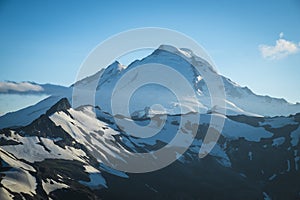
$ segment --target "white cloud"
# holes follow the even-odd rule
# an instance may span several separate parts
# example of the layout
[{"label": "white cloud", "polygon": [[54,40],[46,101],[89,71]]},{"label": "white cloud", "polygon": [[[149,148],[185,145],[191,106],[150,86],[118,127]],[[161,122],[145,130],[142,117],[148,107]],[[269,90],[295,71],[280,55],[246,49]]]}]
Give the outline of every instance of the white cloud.
[{"label": "white cloud", "polygon": [[259,49],[263,57],[263,58],[270,59],[280,59],[285,57],[291,54],[294,54],[298,52],[299,51],[300,43],[299,44],[283,39],[284,34],[281,32],[279,35],[280,39],[276,40],[276,45],[274,46],[264,45],[266,44],[259,45]]},{"label": "white cloud", "polygon": [[280,38],[283,38],[284,34],[282,31],[279,35]]},{"label": "white cloud", "polygon": [[41,86],[37,85],[27,82],[16,83],[14,82],[0,82],[0,92],[2,93],[11,92],[9,91],[20,92],[39,92],[44,90]]}]

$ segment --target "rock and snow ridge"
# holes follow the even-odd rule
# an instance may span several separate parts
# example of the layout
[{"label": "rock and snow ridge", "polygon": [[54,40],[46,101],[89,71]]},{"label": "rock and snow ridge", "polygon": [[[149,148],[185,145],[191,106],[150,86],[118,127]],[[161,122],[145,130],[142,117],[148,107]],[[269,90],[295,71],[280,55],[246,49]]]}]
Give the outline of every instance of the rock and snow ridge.
[{"label": "rock and snow ridge", "polygon": [[[48,195],[59,194],[63,191],[74,192],[74,186],[80,191],[84,188],[77,188],[76,184],[81,184],[90,189],[103,191],[103,188],[113,189],[113,181],[109,177],[114,176],[134,182],[135,176],[111,169],[103,164],[104,159],[108,162],[118,158],[118,148],[124,148],[133,152],[140,151],[150,151],[171,141],[180,121],[180,115],[169,115],[165,126],[160,133],[150,138],[140,138],[132,137],[121,131],[113,122],[112,116],[97,108],[90,106],[85,106],[75,109],[71,108],[67,99],[62,99],[55,104],[43,115],[28,126],[11,130],[5,129],[0,132],[1,149],[1,167],[7,166],[4,171],[5,177],[1,180],[3,195],[18,195],[9,190],[13,183],[15,189],[30,196],[42,195],[42,190]],[[210,114],[201,114],[199,134],[184,155],[178,155],[178,164],[174,165],[190,167],[189,163],[199,163],[199,172],[207,168],[202,168],[203,162],[212,162],[209,167],[224,168],[228,177],[234,173],[238,180],[248,181],[252,184],[252,178],[256,166],[260,169],[257,173],[258,181],[264,181],[267,187],[272,187],[272,181],[279,181],[285,177],[294,174],[291,182],[295,181],[299,172],[300,157],[299,146],[299,114],[286,117],[265,118],[261,117],[235,116],[225,117],[225,126],[220,139],[214,148],[204,161],[198,160],[198,154],[207,125],[210,120]],[[77,178],[67,171],[59,171],[65,169],[64,165],[74,165],[76,173],[83,174],[81,178]],[[41,167],[51,170],[55,164],[57,168],[58,175],[44,174]],[[275,197],[281,194],[276,194],[276,190],[268,189],[268,194]],[[144,118],[139,123],[148,124],[150,119]],[[101,120],[95,115],[94,110],[101,116]],[[272,159],[276,153],[276,160]],[[109,172],[109,176],[102,175]],[[189,172],[185,177],[190,177]],[[10,167],[15,168],[11,172]],[[168,169],[164,169],[168,175]],[[20,179],[15,177],[21,175]],[[285,155],[289,155],[288,160]]]},{"label": "rock and snow ridge", "polygon": [[[167,109],[167,112],[173,113],[180,112],[178,106],[188,110],[194,111],[195,107],[200,108],[201,113],[210,112],[212,108],[218,113],[218,106],[210,105],[210,96],[205,83],[200,74],[195,71],[191,65],[198,66],[212,73],[217,73],[208,62],[197,56],[190,50],[182,48],[180,49],[166,45],[162,45],[150,55],[141,60],[136,60],[127,67],[115,62],[109,66],[104,71],[103,69],[91,76],[81,80],[74,84],[69,88],[64,89],[59,95],[55,95],[43,100],[35,105],[0,117],[0,128],[15,126],[20,126],[28,124],[46,111],[57,101],[63,97],[67,97],[71,103],[72,99],[72,89],[75,87],[79,88],[83,94],[82,96],[87,96],[95,93],[96,99],[96,105],[107,111],[110,111],[110,102],[106,99],[111,99],[112,91],[117,81],[128,71],[144,64],[155,63],[166,65],[178,71],[194,88],[197,94],[198,102],[191,102],[187,99],[183,105],[179,105],[174,96],[165,88],[160,87],[156,85],[150,85],[140,89],[135,95],[131,103],[135,106],[131,106],[131,113],[139,111],[143,111],[146,107],[150,107],[156,101]],[[300,104],[292,104],[282,99],[273,98],[268,96],[255,95],[249,88],[240,86],[229,79],[220,75],[223,81],[226,97],[226,115],[237,115],[241,114],[259,116],[286,116],[290,114],[294,114],[300,111]],[[145,94],[151,93],[155,96],[149,96],[145,99]],[[83,100],[83,106],[90,103]],[[157,72],[153,72],[154,77]],[[94,89],[97,91],[89,91]],[[161,95],[169,93],[169,95]]]},{"label": "rock and snow ridge", "polygon": [[[216,197],[242,199],[261,199],[266,196],[276,199],[299,198],[300,192],[298,186],[300,174],[299,166],[300,162],[299,140],[300,136],[300,114],[283,117],[263,117],[259,115],[284,115],[299,112],[299,104],[290,104],[283,100],[255,95],[250,89],[242,87],[226,78],[222,77],[225,88],[228,109],[227,115],[217,114],[226,121],[219,140],[207,157],[199,159],[198,154],[212,114],[218,113],[218,106],[210,106],[207,88],[200,74],[193,70],[191,63],[204,68],[212,73],[216,73],[206,61],[194,55],[192,51],[164,45],[142,60],[134,62],[126,68],[116,61],[106,69],[75,83],[81,89],[88,94],[95,84],[97,100],[95,106],[86,105],[76,108],[71,108],[72,92],[73,85],[62,95],[50,97],[33,106],[0,117],[0,129],[6,127],[15,127],[0,130],[0,161],[1,166],[0,187],[0,199],[25,198],[48,199],[65,199],[65,195],[73,195],[87,199],[108,198],[123,198],[134,199],[132,190],[146,197],[163,199],[167,196],[174,199],[180,196],[188,198],[203,197],[212,198]],[[115,84],[127,71],[142,65],[153,62],[168,65],[182,74],[198,93],[198,102],[185,102],[187,108],[193,109],[193,104],[198,103],[203,107],[196,137],[188,150],[182,155],[176,155],[177,161],[169,166],[156,172],[139,175],[129,174],[110,168],[104,164],[119,159],[119,148],[132,152],[146,152],[153,151],[169,143],[177,131],[182,115],[169,110],[166,123],[159,133],[150,138],[136,138],[120,129],[115,123],[113,117],[109,112],[107,101]],[[139,124],[149,125],[149,116],[159,118],[162,113],[150,105],[157,99],[146,98],[149,91],[161,96],[167,91],[157,86],[150,85],[142,90],[139,98],[138,94],[131,110]],[[166,98],[161,97],[158,102],[166,106],[173,97],[170,93]],[[130,117],[123,116],[123,121],[133,121]],[[138,103],[144,100],[144,104]],[[193,190],[196,184],[197,190]]]}]

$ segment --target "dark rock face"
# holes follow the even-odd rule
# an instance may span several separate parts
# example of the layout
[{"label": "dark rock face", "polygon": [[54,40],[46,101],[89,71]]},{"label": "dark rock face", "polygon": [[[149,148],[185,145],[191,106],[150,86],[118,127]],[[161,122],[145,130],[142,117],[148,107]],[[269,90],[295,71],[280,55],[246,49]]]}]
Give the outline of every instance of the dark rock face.
[{"label": "dark rock face", "polygon": [[51,121],[47,115],[43,115],[39,118],[37,119],[27,126],[17,129],[20,133],[20,134],[24,136],[26,135],[43,137],[48,138],[46,137],[53,138],[61,138],[66,141],[72,139],[68,133],[67,133],[62,129],[54,124],[55,123]]},{"label": "dark rock face", "polygon": [[60,100],[47,111],[46,114],[48,116],[50,116],[56,112],[62,111],[66,112],[70,107],[71,109],[71,106],[67,98],[63,98]]},{"label": "dark rock face", "polygon": [[72,107],[71,106],[69,102],[66,98],[63,98],[59,101],[49,109],[46,113],[46,114],[41,115],[38,119],[34,120],[31,124],[27,125],[27,126],[16,129],[16,131],[20,133],[23,136],[27,135],[34,136],[49,138],[61,138],[63,142],[67,145],[71,145],[71,143],[73,140],[69,133],[65,132],[61,127],[55,125],[54,122],[49,119],[49,115],[50,116],[56,112],[61,112],[61,111],[66,113],[69,114],[67,110]]},{"label": "dark rock face", "polygon": [[167,167],[157,171],[143,174],[130,174],[130,179],[123,179],[118,177],[114,177],[109,174],[104,174],[104,176],[108,181],[108,189],[104,189],[96,192],[105,199],[135,199],[141,197],[144,199],[263,199],[262,189],[252,181],[245,179],[232,169],[222,167],[211,157],[209,156],[201,160],[195,160],[189,163],[182,163],[177,161],[168,166]]}]

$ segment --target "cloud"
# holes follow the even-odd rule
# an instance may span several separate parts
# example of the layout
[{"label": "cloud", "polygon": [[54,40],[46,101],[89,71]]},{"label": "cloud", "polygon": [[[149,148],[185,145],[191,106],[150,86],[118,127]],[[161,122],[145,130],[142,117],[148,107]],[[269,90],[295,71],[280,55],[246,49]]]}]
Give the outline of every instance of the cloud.
[{"label": "cloud", "polygon": [[284,34],[282,31],[279,35],[280,38],[283,38]]},{"label": "cloud", "polygon": [[41,84],[30,82],[21,82],[19,83],[11,81],[7,81],[1,82],[0,80],[0,95],[3,94],[11,94],[30,95],[65,95],[69,92],[72,91],[72,88],[59,85],[49,84]]},{"label": "cloud", "polygon": [[274,60],[275,59],[280,59],[285,57],[291,54],[294,54],[298,52],[299,51],[300,43],[298,44],[291,41],[285,40],[283,37],[284,35],[282,31],[279,35],[280,39],[276,40],[276,45],[274,46],[264,45],[266,44],[259,45],[259,49],[263,58]]},{"label": "cloud", "polygon": [[16,83],[14,82],[0,82],[0,93],[15,92],[39,92],[43,91],[43,88],[41,86],[37,85],[27,82]]}]

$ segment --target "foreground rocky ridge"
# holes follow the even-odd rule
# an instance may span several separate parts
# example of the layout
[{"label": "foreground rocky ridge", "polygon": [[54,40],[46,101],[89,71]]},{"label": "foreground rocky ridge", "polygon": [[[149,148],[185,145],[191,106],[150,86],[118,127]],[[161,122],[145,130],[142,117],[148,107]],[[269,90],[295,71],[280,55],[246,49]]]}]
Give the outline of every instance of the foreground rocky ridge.
[{"label": "foreground rocky ridge", "polygon": [[[225,116],[225,126],[217,143],[212,151],[204,158],[200,159],[198,153],[207,130],[211,114],[201,114],[197,135],[189,149],[172,164],[158,171],[139,174],[126,173],[112,169],[103,163],[114,161],[118,155],[118,148],[123,148],[132,152],[147,152],[156,150],[166,145],[174,136],[180,122],[181,115],[169,115],[164,128],[154,137],[142,139],[133,137],[123,131],[115,124],[112,116],[98,108],[83,106],[75,110],[69,106],[67,99],[62,99],[54,105],[44,114],[27,126],[14,129],[4,129],[0,131],[1,158],[0,199],[49,199],[134,199],[138,198],[153,199],[196,199],[200,198],[209,199],[262,199],[266,198],[275,199],[296,199],[300,197],[299,183],[300,179],[299,167],[300,163],[300,114],[292,115],[285,117],[251,117],[243,115]],[[139,123],[149,123],[149,118],[139,119]]]}]

